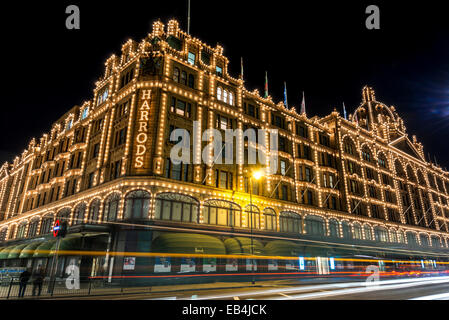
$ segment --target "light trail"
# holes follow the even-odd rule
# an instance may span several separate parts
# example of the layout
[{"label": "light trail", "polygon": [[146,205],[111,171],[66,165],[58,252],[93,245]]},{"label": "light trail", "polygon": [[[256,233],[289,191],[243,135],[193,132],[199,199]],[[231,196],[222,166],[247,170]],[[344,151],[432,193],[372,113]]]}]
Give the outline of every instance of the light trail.
[{"label": "light trail", "polygon": [[[364,282],[353,282],[330,284],[325,284],[305,286],[294,287],[274,289],[269,289],[257,290],[249,292],[240,293],[238,297],[253,296],[267,296],[284,294],[289,295],[288,299],[311,298],[321,297],[327,295],[335,295],[348,294],[360,292],[365,292],[377,290],[386,290],[397,288],[420,285],[442,283],[449,282],[449,276],[442,277],[435,277],[423,279],[407,279],[385,280],[375,282],[375,284]],[[234,293],[218,295],[211,295],[198,297],[197,300],[224,299],[229,299],[235,297],[235,291]],[[312,291],[327,290],[330,289],[336,289],[338,291],[313,293],[298,295],[293,295],[291,294],[303,293]],[[278,298],[270,298],[267,300],[285,300],[286,298],[276,297]]]}]

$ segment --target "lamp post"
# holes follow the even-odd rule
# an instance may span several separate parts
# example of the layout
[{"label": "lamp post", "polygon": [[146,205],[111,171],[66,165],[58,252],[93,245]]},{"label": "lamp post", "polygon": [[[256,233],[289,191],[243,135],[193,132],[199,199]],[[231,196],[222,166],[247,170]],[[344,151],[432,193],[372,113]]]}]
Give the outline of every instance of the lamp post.
[{"label": "lamp post", "polygon": [[253,237],[252,231],[253,229],[253,216],[252,195],[252,190],[253,186],[252,183],[252,179],[258,180],[263,176],[263,172],[259,170],[255,171],[254,170],[250,176],[249,174],[249,178],[250,200],[250,230],[251,250],[251,271],[253,272],[252,283],[253,284],[255,284],[254,266],[253,259],[254,252]]}]

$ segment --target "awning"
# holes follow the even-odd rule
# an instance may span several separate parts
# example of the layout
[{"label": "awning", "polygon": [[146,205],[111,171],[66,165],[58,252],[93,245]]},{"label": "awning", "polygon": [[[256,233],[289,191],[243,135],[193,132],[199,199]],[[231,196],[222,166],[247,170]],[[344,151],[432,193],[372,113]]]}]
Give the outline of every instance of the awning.
[{"label": "awning", "polygon": [[33,242],[24,247],[20,253],[19,258],[32,258],[36,248],[44,242],[40,241],[36,241],[34,242]]},{"label": "awning", "polygon": [[56,242],[55,240],[51,240],[41,244],[35,249],[32,257],[35,258],[43,258],[48,257],[51,248]]},{"label": "awning", "polygon": [[19,258],[19,256],[23,248],[27,246],[29,244],[20,244],[11,249],[9,252],[7,259],[14,259]]},{"label": "awning", "polygon": [[[59,248],[59,252],[58,255],[72,255],[72,253],[66,253],[63,251],[79,251],[81,248],[81,241],[82,241],[81,237],[75,237],[73,238],[65,238],[61,240]],[[50,250],[49,256],[53,256],[56,252],[56,246],[57,242],[54,242]]]},{"label": "awning", "polygon": [[15,247],[15,245],[11,246],[5,247],[0,251],[0,259],[7,259],[8,256],[11,249]]},{"label": "awning", "polygon": [[296,256],[294,257],[302,256],[304,251],[304,246],[298,244],[290,241],[280,240],[275,240],[267,243],[264,249],[265,250],[265,254],[269,256]]},{"label": "awning", "polygon": [[217,254],[222,255],[226,254],[225,246],[222,241],[215,237],[207,235],[183,233],[164,233],[152,241],[152,252],[171,253],[201,254]]},{"label": "awning", "polygon": [[[251,238],[241,237],[232,237],[234,238],[229,238],[224,241],[224,246],[225,244],[227,254],[249,254],[253,253],[259,255],[263,254],[264,248],[262,244],[259,240],[255,239],[251,242]],[[254,245],[253,252],[251,250],[251,245]]]}]

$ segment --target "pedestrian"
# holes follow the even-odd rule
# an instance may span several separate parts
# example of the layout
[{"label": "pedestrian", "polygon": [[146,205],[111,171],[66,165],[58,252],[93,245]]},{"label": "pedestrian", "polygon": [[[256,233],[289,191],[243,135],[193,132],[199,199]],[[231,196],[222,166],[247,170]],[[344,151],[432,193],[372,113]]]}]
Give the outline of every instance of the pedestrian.
[{"label": "pedestrian", "polygon": [[36,288],[38,291],[38,296],[40,296],[44,277],[44,272],[42,266],[39,265],[39,266],[36,271],[33,278],[33,286],[32,295],[35,296],[36,294]]},{"label": "pedestrian", "polygon": [[18,297],[23,297],[25,293],[26,289],[26,287],[31,276],[31,274],[28,269],[25,269],[21,274],[19,278],[19,293]]}]

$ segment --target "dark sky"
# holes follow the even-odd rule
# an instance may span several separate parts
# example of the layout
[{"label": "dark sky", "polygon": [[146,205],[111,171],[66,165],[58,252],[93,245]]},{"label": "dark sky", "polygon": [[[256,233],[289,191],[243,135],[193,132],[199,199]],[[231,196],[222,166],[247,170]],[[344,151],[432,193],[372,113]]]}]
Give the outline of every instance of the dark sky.
[{"label": "dark sky", "polygon": [[[231,74],[237,77],[240,70],[240,57],[244,56],[246,85],[248,89],[263,89],[265,69],[268,71],[270,92],[277,102],[283,100],[283,82],[287,82],[289,104],[299,106],[304,89],[308,116],[324,116],[345,102],[348,112],[354,110],[361,102],[361,89],[366,84],[375,88],[377,100],[395,106],[404,120],[410,135],[416,134],[425,147],[425,153],[430,152],[444,168],[449,166],[449,20],[443,2],[379,1],[310,1],[309,5],[302,1],[207,1],[191,0],[191,34],[213,46],[219,42],[224,48],[224,53],[230,60]],[[122,44],[130,38],[140,41],[151,29],[152,22],[160,18],[165,24],[171,17],[179,20],[182,28],[186,29],[187,1],[140,1],[128,0],[123,2],[101,1],[60,1],[56,4],[42,1],[27,4],[17,1],[3,11],[3,19],[1,23],[3,60],[2,113],[0,119],[0,163],[11,160],[26,147],[32,137],[39,137],[50,129],[52,123],[74,105],[91,98],[94,83],[102,74],[105,60],[113,53],[119,53]],[[81,15],[81,30],[67,30],[65,26],[65,7],[71,4],[79,5]],[[380,7],[380,30],[366,30],[365,25],[365,9],[370,3]]]}]

